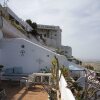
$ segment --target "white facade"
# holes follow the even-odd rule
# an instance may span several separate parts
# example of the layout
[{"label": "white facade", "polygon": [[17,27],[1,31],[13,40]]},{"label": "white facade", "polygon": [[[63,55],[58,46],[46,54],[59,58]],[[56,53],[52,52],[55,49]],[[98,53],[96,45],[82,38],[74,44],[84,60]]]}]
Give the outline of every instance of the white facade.
[{"label": "white facade", "polygon": [[63,54],[69,58],[72,57],[72,48],[69,46],[61,46],[60,50],[61,54]]},{"label": "white facade", "polygon": [[17,37],[22,38],[27,38],[24,34],[15,27],[8,21],[6,19],[2,18],[3,22],[2,32],[4,33],[4,37],[7,38],[19,38]]},{"label": "white facade", "polygon": [[[29,40],[38,44],[47,45],[45,46],[57,49],[60,49],[63,54],[69,57],[73,56],[72,55],[72,51],[71,47],[67,46],[62,46],[61,43],[61,33],[62,31],[59,26],[44,25],[38,24],[37,25],[37,31],[40,35],[41,33],[41,35],[44,40],[44,41],[41,39],[36,40],[34,37],[35,36],[30,35],[32,36],[29,38],[27,37],[27,33],[24,32],[24,34],[15,27],[12,25],[10,24],[12,23],[3,18],[3,28],[2,30],[4,34],[4,37],[13,38],[17,37],[17,38],[21,37],[19,38],[24,38]],[[10,16],[15,19],[15,21],[19,23],[23,28],[24,26],[24,29],[28,31],[32,30],[31,26],[27,23],[19,18],[10,8],[7,7],[5,8],[7,12],[6,11],[5,15],[10,17]],[[2,12],[5,12],[2,7],[0,8],[4,11]],[[45,40],[45,44],[44,42]]]},{"label": "white facade", "polygon": [[[0,65],[2,65],[4,66],[3,71],[5,71],[4,76],[6,75],[8,76],[12,74],[18,75],[23,74],[30,74],[36,72],[40,72],[42,68],[43,69],[48,68],[49,70],[52,66],[52,60],[53,62],[55,55],[58,59],[59,65],[61,67],[63,66],[68,67],[69,65],[69,63],[66,57],[62,55],[56,54],[58,53],[52,52],[62,47],[63,52],[64,51],[68,51],[69,57],[71,54],[71,49],[68,48],[61,45],[61,29],[57,26],[42,25],[38,25],[37,29],[38,33],[42,35],[42,36],[45,41],[46,46],[43,46],[41,42],[35,39],[34,36],[31,36],[31,38],[27,38],[27,31],[33,30],[32,29],[30,26],[30,25],[23,21],[19,18],[18,19],[17,15],[13,12],[7,6],[6,11],[4,11],[5,14],[2,18],[0,15]],[[67,87],[64,85],[66,84],[65,80],[61,76],[60,83],[60,87],[62,100],[71,99],[69,100],[74,100],[74,98],[70,90],[65,88]],[[13,23],[13,19],[15,23],[16,21],[16,24]],[[10,18],[5,18],[8,17],[8,14]],[[18,27],[20,27],[21,26],[20,30]],[[52,49],[47,49],[47,48],[51,48]],[[25,31],[25,33],[23,32],[21,31]],[[0,7],[2,8],[1,5]],[[66,56],[66,53],[65,54]],[[65,81],[62,81],[63,80]],[[65,92],[67,93],[64,93]]]},{"label": "white facade", "polygon": [[46,45],[51,47],[58,48],[61,46],[61,30],[59,26],[54,26],[46,25],[42,25],[38,24],[37,27],[37,32],[42,35],[43,38],[45,39]]},{"label": "white facade", "polygon": [[[28,33],[24,33],[22,32],[13,25],[10,19],[8,20],[7,18],[3,17],[1,21],[3,22],[2,30],[3,36],[0,34],[1,35],[0,37],[3,38],[0,42],[1,58],[1,64],[8,68],[13,67],[22,67],[24,73],[30,73],[39,71],[42,68],[48,67],[49,69],[51,66],[51,61],[55,54],[58,58],[60,63],[60,65],[68,66],[67,60],[65,56],[62,56],[53,52],[51,52],[57,48],[61,48],[62,47],[61,42],[61,30],[59,26],[42,25],[38,24],[37,26],[37,30],[39,34],[41,34],[43,38],[45,41],[46,46],[43,46],[42,41],[41,42],[35,39],[34,36],[31,36],[30,40],[26,35]],[[21,20],[21,19],[17,17],[18,16],[7,7],[7,17],[8,15],[13,19],[14,17],[14,21],[15,21],[23,26],[25,29],[30,30],[31,30],[30,24],[29,26],[26,22],[25,22]],[[49,50],[45,48],[54,48],[53,50],[49,49]],[[5,37],[11,39],[5,40],[4,40]],[[20,38],[22,39],[17,39]],[[24,44],[24,49],[23,47]],[[64,49],[66,48],[65,46]],[[4,38],[3,37],[4,35]],[[31,41],[33,42],[30,42]]]},{"label": "white facade", "polygon": [[[2,23],[3,27],[3,31],[7,31],[3,33],[7,33],[5,35],[5,37],[9,37],[7,38],[11,37],[14,38],[12,37],[16,38],[14,37],[20,37],[25,38],[25,35],[24,37],[23,32],[26,36],[26,34],[24,30],[30,31],[31,29],[32,31],[32,27],[27,23],[21,19],[8,7],[2,7],[0,4],[0,12],[1,10],[0,14],[0,23],[2,20],[3,25]],[[16,26],[17,26],[21,28],[24,32],[18,30]],[[14,23],[17,25],[15,26],[14,27]],[[1,18],[2,15],[4,17]],[[1,22],[0,25],[1,27]],[[16,33],[17,31],[17,35]]]},{"label": "white facade", "polygon": [[43,25],[39,25],[39,23],[37,29],[38,27],[38,33],[42,35],[42,36],[45,40],[46,41],[46,45],[50,47],[53,47],[60,50],[61,53],[62,51],[61,55],[62,54],[68,57],[68,58],[72,57],[72,48],[68,46],[65,46],[61,45],[61,28],[60,30],[59,26],[55,26]]},{"label": "white facade", "polygon": [[52,65],[52,59],[54,58],[55,54],[59,60],[60,65],[68,66],[68,62],[66,58],[66,57],[59,55],[47,49],[33,43],[24,39],[19,39],[15,38],[17,39],[12,39],[4,40],[0,41],[1,55],[2,60],[1,60],[2,62],[0,64],[5,66],[5,68],[18,67],[22,67],[23,69],[23,73],[31,73],[40,71],[41,69],[46,67],[50,68]]},{"label": "white facade", "polygon": [[61,95],[61,100],[75,100],[75,98],[72,93],[70,89],[67,87],[68,85],[63,75],[62,76],[60,70],[59,72],[59,76],[60,78],[59,83],[59,87]]},{"label": "white facade", "polygon": [[15,19],[17,20],[15,21],[18,21],[20,25],[22,25],[25,29],[29,31],[32,30],[31,26],[26,22],[18,17],[9,7],[4,8],[6,9],[8,14]]}]

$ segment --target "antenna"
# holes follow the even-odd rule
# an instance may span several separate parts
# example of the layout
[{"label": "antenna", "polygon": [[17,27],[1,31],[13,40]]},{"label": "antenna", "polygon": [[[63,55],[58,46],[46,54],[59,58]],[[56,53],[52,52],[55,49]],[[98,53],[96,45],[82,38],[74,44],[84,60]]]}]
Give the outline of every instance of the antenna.
[{"label": "antenna", "polygon": [[4,2],[3,6],[6,7],[7,7],[7,2],[10,0],[4,0]]}]

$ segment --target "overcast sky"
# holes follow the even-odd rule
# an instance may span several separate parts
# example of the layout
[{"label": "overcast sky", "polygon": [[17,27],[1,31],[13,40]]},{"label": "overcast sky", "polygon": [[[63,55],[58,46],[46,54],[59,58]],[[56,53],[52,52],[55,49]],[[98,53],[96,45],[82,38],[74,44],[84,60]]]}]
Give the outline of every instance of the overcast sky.
[{"label": "overcast sky", "polygon": [[[8,4],[11,9],[21,18],[25,20],[27,19],[31,19],[33,21],[38,23],[39,24],[56,25],[61,27],[62,31],[62,44],[71,46],[73,51],[73,56],[77,57],[75,58],[88,59],[100,59],[100,0],[9,0]],[[4,0],[0,0],[1,3]]]}]

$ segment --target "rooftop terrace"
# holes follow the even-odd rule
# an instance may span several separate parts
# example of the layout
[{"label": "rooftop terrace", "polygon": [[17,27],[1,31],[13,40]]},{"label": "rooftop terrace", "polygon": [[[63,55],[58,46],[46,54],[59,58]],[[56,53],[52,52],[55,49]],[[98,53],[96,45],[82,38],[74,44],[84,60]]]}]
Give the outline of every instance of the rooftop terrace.
[{"label": "rooftop terrace", "polygon": [[31,86],[27,91],[26,87],[20,87],[19,85],[15,86],[15,85],[8,82],[1,82],[0,85],[0,87],[4,88],[7,96],[7,99],[5,100],[47,100],[48,99],[48,95],[46,91],[45,90],[42,85],[37,85],[34,87],[35,86]]}]

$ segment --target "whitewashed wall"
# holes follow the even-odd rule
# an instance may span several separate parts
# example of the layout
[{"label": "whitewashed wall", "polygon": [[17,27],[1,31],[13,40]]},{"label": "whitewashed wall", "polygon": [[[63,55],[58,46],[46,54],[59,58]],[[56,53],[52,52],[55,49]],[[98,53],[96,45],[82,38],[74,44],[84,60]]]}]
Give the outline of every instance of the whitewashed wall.
[{"label": "whitewashed wall", "polygon": [[46,36],[43,38],[46,40],[46,44],[49,46],[56,48],[60,48],[61,44],[61,30],[59,26],[54,26],[46,25],[42,25],[38,24],[37,29],[38,27],[37,31],[38,33],[43,35],[43,37],[45,33]]},{"label": "whitewashed wall", "polygon": [[64,56],[65,55],[69,57],[73,56],[72,55],[72,48],[69,46],[61,46],[60,50],[64,52]]},{"label": "whitewashed wall", "polygon": [[[57,55],[57,54],[49,50],[42,47],[31,42],[24,39],[20,39],[14,38],[16,39],[2,40],[2,42],[0,42],[2,53],[2,64],[8,68],[9,67],[23,67],[24,74],[25,73],[30,73],[39,71],[41,68],[45,68],[46,66],[50,68],[52,64],[51,63],[51,62],[55,54],[59,60],[60,65],[64,65],[67,66],[68,64],[68,62],[64,56]],[[24,45],[25,47],[23,48],[20,46]],[[24,54],[21,53],[23,50]]]},{"label": "whitewashed wall", "polygon": [[68,85],[63,75],[60,75],[61,73],[59,70],[59,76],[60,78],[59,83],[59,87],[61,95],[61,100],[75,100],[75,98],[72,93],[70,89],[67,87]]},{"label": "whitewashed wall", "polygon": [[3,18],[3,24],[2,31],[4,34],[4,36],[8,38],[8,37],[13,38],[21,38],[19,37],[24,38],[25,38],[27,37],[23,34],[16,28],[12,25],[11,24],[10,22]]},{"label": "whitewashed wall", "polygon": [[26,28],[27,28],[28,32],[30,30],[32,30],[31,26],[25,22],[25,21],[21,19],[8,7],[6,8],[8,13],[12,16],[14,17],[12,18],[14,18],[22,25]]}]

